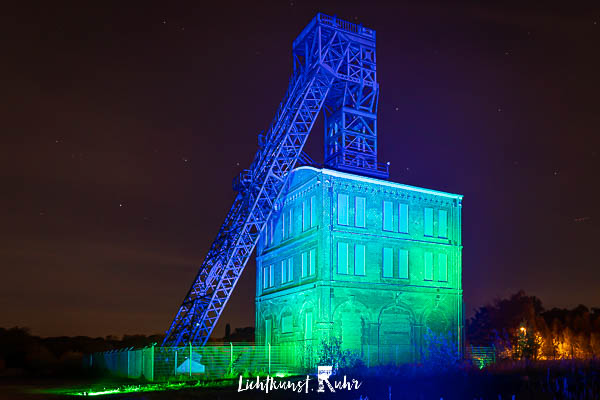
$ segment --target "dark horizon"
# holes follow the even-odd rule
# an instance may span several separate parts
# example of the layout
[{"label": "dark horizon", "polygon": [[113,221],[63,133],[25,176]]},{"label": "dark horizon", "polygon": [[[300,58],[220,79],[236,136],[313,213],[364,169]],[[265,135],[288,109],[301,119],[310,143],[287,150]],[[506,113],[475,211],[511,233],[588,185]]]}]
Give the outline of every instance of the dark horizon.
[{"label": "dark horizon", "polygon": [[[38,336],[93,336],[164,333],[168,328],[232,202],[231,180],[250,163],[257,146],[257,134],[268,127],[286,88],[292,66],[291,43],[318,11],[370,27],[377,30],[380,162],[391,161],[390,180],[416,186],[463,194],[463,284],[466,314],[497,297],[506,297],[520,289],[540,298],[546,308],[600,307],[600,275],[594,241],[600,232],[599,145],[600,107],[600,4],[590,1],[576,4],[507,2],[485,5],[464,1],[447,8],[443,2],[358,3],[290,1],[263,6],[219,4],[208,10],[193,5],[148,3],[144,9],[112,3],[95,6],[88,4],[20,6],[5,10],[5,60],[3,64],[5,125],[0,163],[5,195],[0,198],[3,278],[0,283],[0,327],[25,326]],[[255,265],[250,261],[215,331],[222,333],[227,322],[234,328],[254,325]],[[322,156],[322,123],[317,122],[308,141],[307,152],[318,162]]]},{"label": "dark horizon", "polygon": [[[133,339],[137,337],[144,337],[149,339],[153,337],[165,336],[165,332],[143,332],[128,334],[110,335],[66,335],[44,336],[38,335],[25,326],[12,326],[8,327],[0,327],[0,331],[18,330],[26,332],[28,335],[42,339],[87,337],[93,339],[108,339],[117,341],[125,341]],[[586,312],[590,315],[594,316],[600,313],[600,307],[589,307],[583,304],[579,304],[571,308],[564,308],[559,307],[545,308],[541,310],[540,316],[546,318],[551,323],[553,318],[557,318],[562,323],[566,323],[560,318],[570,314],[575,315]],[[218,326],[224,328],[222,332],[215,329],[208,342],[223,340],[228,341],[225,326],[229,324],[231,333],[239,336],[247,333],[248,328],[254,331],[255,325],[245,326],[232,326],[228,321],[220,320]],[[485,308],[490,309],[498,306],[497,301],[507,302],[520,296],[526,297],[529,295],[521,290],[504,298],[497,298],[489,301],[473,310],[472,315],[468,318],[466,330],[468,334],[477,334],[478,332],[469,332],[469,322],[476,323],[476,311],[481,311]],[[242,337],[232,341],[251,341],[246,337]],[[574,328],[574,325],[564,325],[570,328]],[[532,296],[533,299],[542,300]],[[566,321],[567,324],[574,321]]]}]

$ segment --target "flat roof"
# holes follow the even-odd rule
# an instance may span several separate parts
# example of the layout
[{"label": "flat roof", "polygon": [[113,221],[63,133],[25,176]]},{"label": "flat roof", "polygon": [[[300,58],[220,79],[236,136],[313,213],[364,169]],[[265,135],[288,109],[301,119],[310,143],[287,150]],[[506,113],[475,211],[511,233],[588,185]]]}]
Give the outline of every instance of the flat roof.
[{"label": "flat roof", "polygon": [[400,189],[432,195],[445,197],[455,199],[462,199],[463,195],[439,191],[412,186],[383,180],[359,175],[347,173],[335,170],[327,169],[320,169],[309,166],[301,166],[294,169],[294,171],[299,170],[309,170],[322,173],[326,175],[369,183]]}]

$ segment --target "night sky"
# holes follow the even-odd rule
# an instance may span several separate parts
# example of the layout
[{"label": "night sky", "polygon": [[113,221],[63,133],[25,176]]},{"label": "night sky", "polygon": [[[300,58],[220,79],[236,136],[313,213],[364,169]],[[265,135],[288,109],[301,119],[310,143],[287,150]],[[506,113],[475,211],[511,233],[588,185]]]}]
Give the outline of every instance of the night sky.
[{"label": "night sky", "polygon": [[[267,128],[285,91],[291,71],[291,42],[318,11],[362,24],[377,30],[380,162],[391,161],[391,181],[463,194],[463,286],[467,313],[497,296],[505,296],[519,289],[540,297],[546,307],[600,306],[600,188],[600,2],[494,2],[311,2],[293,0],[272,2],[220,2],[210,9],[200,3],[146,2],[134,6],[127,2],[39,2],[46,5],[1,9],[1,71],[0,218],[0,327],[27,326],[37,335],[97,335],[165,332],[172,320],[234,198],[230,180],[253,159],[259,132]],[[237,328],[254,324],[255,265],[250,261],[214,334],[222,336],[225,321]],[[317,161],[322,159],[322,126],[317,122],[306,149]]]}]

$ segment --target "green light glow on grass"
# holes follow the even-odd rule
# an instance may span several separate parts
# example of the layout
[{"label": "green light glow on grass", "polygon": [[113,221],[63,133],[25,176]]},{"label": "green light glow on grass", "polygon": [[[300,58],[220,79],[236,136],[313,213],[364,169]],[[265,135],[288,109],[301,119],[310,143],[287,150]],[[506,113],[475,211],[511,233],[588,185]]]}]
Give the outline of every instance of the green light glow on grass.
[{"label": "green light glow on grass", "polygon": [[112,389],[103,388],[102,390],[93,390],[69,393],[78,396],[98,396],[114,394],[139,393],[140,392],[153,392],[173,390],[179,390],[187,388],[212,387],[217,386],[224,386],[231,385],[231,382],[202,382],[198,381],[192,383],[188,382],[172,383],[148,384],[144,385],[126,385]]},{"label": "green light glow on grass", "polygon": [[115,390],[109,390],[94,392],[86,392],[78,393],[78,395],[97,396],[120,393],[122,392],[118,389],[113,389]]},{"label": "green light glow on grass", "polygon": [[235,385],[233,380],[220,380],[218,381],[189,381],[168,383],[152,383],[135,385],[127,384],[110,387],[98,385],[86,388],[80,387],[44,389],[33,391],[36,393],[42,393],[58,395],[83,396],[98,396],[147,392],[174,391],[185,389],[224,387]]},{"label": "green light glow on grass", "polygon": [[[238,382],[239,376],[244,376],[248,377],[251,375],[245,374],[240,375],[230,376],[224,379],[204,380],[188,380],[167,382],[147,383],[102,382],[89,384],[89,386],[77,385],[30,390],[29,393],[44,394],[49,394],[63,396],[106,396],[137,393],[188,390],[207,388],[220,388],[235,387]],[[271,376],[279,378],[293,377],[295,375],[288,372],[279,372]]]}]

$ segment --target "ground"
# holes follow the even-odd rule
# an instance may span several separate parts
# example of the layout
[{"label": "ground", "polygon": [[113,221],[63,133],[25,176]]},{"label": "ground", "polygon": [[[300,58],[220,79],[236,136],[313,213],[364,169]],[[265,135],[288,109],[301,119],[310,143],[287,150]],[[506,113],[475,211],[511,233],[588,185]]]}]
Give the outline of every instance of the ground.
[{"label": "ground", "polygon": [[[309,376],[309,393],[297,393],[291,390],[278,390],[266,394],[259,390],[238,391],[238,377],[225,381],[203,382],[199,388],[196,381],[184,383],[178,390],[109,394],[96,397],[102,399],[240,399],[283,399],[287,400],[302,399],[395,399],[408,400],[445,399],[515,399],[590,399],[599,398],[600,388],[600,369],[595,362],[552,361],[532,363],[512,362],[495,365],[482,370],[464,366],[443,372],[424,369],[420,366],[407,366],[403,368],[372,368],[368,370],[345,371],[348,379],[356,379],[361,382],[360,388],[349,391],[341,389],[331,394],[326,387],[325,393],[318,393],[316,376]],[[134,385],[147,387],[148,383],[132,380],[119,380],[112,378],[87,378],[74,379],[0,378],[0,400],[78,399],[74,394]],[[306,376],[296,377],[274,378],[278,382],[289,381],[297,384],[305,380]],[[343,375],[339,374],[330,379],[332,383],[342,381]]]}]

